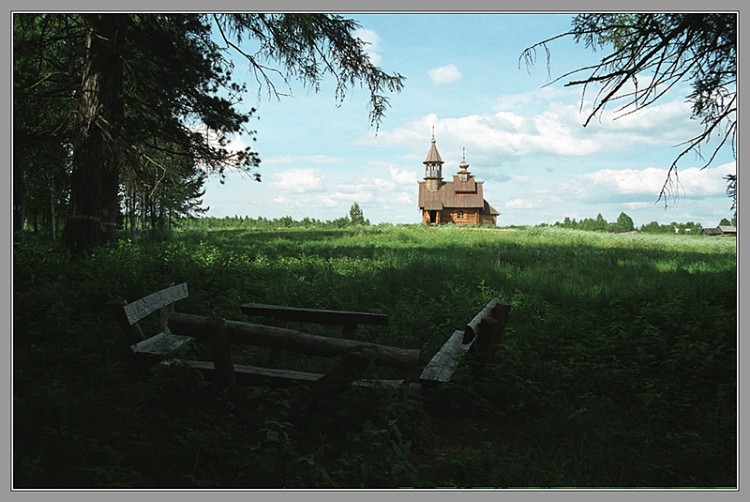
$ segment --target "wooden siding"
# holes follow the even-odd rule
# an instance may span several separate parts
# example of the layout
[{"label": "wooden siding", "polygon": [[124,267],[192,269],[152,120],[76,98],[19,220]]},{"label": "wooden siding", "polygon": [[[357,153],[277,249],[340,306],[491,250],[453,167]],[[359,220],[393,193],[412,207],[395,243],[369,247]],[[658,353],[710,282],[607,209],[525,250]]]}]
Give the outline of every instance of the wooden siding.
[{"label": "wooden siding", "polygon": [[435,225],[450,223],[458,225],[475,225],[479,224],[496,225],[497,216],[501,214],[483,199],[483,182],[477,182],[472,175],[467,181],[459,181],[458,176],[454,176],[454,181],[440,184],[436,190],[434,182],[438,180],[427,180],[418,183],[419,189],[419,207],[422,212],[422,224]]},{"label": "wooden siding", "polygon": [[[422,224],[443,224],[450,223],[458,225],[495,224],[495,217],[492,215],[483,215],[474,209],[460,210],[462,209],[447,209],[440,211],[435,211],[436,220],[431,222],[430,215],[430,210],[422,210]],[[459,217],[460,213],[463,213],[463,217]]]},{"label": "wooden siding", "polygon": [[468,209],[463,210],[455,209],[452,209],[444,211],[444,222],[450,222],[459,225],[471,225],[479,223],[480,219],[478,210]]}]

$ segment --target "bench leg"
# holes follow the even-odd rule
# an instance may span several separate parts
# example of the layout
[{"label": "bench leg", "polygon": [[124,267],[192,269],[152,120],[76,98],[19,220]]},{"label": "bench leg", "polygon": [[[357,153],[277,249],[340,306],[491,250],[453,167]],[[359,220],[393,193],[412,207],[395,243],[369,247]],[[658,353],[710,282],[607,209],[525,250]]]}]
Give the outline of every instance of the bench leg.
[{"label": "bench leg", "polygon": [[208,320],[208,325],[211,332],[211,337],[214,360],[215,371],[217,384],[228,390],[229,395],[235,395],[237,388],[234,370],[234,365],[232,360],[225,319],[213,318]]}]

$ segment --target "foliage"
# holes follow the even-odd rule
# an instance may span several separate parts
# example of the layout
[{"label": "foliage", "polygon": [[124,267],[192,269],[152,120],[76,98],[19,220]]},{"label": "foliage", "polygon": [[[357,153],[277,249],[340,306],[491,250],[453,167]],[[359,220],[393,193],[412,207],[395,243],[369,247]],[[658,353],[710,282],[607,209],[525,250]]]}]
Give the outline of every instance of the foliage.
[{"label": "foliage", "polygon": [[655,221],[643,225],[636,230],[633,220],[627,214],[623,212],[618,217],[616,222],[608,222],[602,217],[601,213],[597,215],[597,219],[585,218],[578,221],[567,216],[562,222],[555,222],[553,226],[561,228],[588,231],[610,232],[614,233],[631,232],[637,231],[647,233],[661,233],[691,235],[700,235],[702,228],[702,224],[690,221],[684,223],[672,222],[668,224],[661,224]]},{"label": "foliage", "polygon": [[[359,26],[356,22],[334,14],[257,14],[229,14],[213,16],[224,42],[244,56],[249,62],[259,83],[266,86],[269,94],[277,97],[283,94],[273,82],[272,74],[281,74],[287,86],[289,77],[295,78],[317,91],[323,78],[331,74],[336,80],[336,98],[343,102],[349,88],[357,83],[366,85],[370,94],[370,123],[377,127],[381,121],[388,106],[388,99],[383,92],[399,92],[403,87],[404,77],[398,74],[390,75],[375,66],[365,52],[365,42],[352,35]],[[241,47],[246,40],[252,42],[259,47],[256,53],[252,54]],[[264,65],[264,59],[282,66],[283,72]]]},{"label": "foliage", "polygon": [[616,223],[618,228],[622,231],[630,231],[634,230],[634,223],[632,219],[626,213],[622,212],[618,217]]},{"label": "foliage", "polygon": [[[17,230],[24,229],[26,204],[34,214],[48,208],[54,223],[63,208],[69,211],[62,239],[70,249],[88,249],[103,241],[112,241],[121,206],[120,192],[127,194],[131,230],[138,210],[143,223],[149,217],[152,223],[199,210],[202,184],[206,172],[224,174],[225,169],[242,169],[259,181],[260,156],[250,146],[236,152],[228,147],[233,136],[242,133],[254,140],[255,133],[246,127],[255,110],[240,106],[248,87],[235,81],[230,55],[235,52],[247,58],[255,72],[260,90],[266,88],[271,96],[282,97],[273,76],[298,80],[318,91],[322,79],[327,76],[335,78],[337,99],[343,100],[348,89],[360,83],[370,92],[370,122],[378,127],[388,106],[387,93],[401,91],[404,78],[376,67],[364,50],[364,42],[353,34],[357,24],[338,15],[326,14],[59,14],[43,14],[17,14],[14,19],[14,134],[18,143],[15,221]],[[42,169],[44,176],[32,178],[34,168]],[[218,42],[212,38],[214,28],[222,35]]]},{"label": "foliage", "polygon": [[[733,240],[578,231],[554,227],[522,229],[404,226],[301,227],[269,228],[269,221],[228,219],[225,226],[186,221],[168,240],[135,245],[126,241],[98,248],[88,256],[76,256],[32,234],[13,246],[13,473],[15,488],[252,488],[543,487],[666,488],[737,487],[737,253]],[[201,375],[181,366],[138,366],[132,361],[105,302],[113,294],[133,300],[155,290],[165,281],[188,281],[191,297],[177,304],[177,311],[243,320],[238,304],[245,301],[386,313],[390,325],[360,330],[360,339],[421,350],[425,359],[493,297],[512,304],[510,320],[491,365],[478,378],[464,365],[454,383],[425,396],[405,389],[351,389],[319,412],[297,417],[294,406],[310,391],[304,386],[281,389],[242,387],[236,401],[228,404]],[[290,367],[319,370],[323,358],[289,358]],[[268,362],[262,351],[235,351],[235,362]],[[186,358],[209,357],[207,347],[197,346]]]},{"label": "foliage", "polygon": [[[537,49],[544,49],[549,60],[550,54],[548,46],[551,42],[562,37],[569,37],[593,50],[611,49],[597,64],[573,70],[555,79],[555,82],[570,78],[565,86],[583,86],[582,106],[589,88],[597,88],[590,112],[584,126],[602,113],[607,106],[616,105],[619,116],[634,113],[653,104],[682,82],[690,82],[693,91],[685,98],[692,104],[692,119],[700,120],[704,132],[683,142],[683,149],[671,165],[658,199],[664,198],[672,192],[678,161],[689,152],[700,154],[701,146],[716,138],[718,142],[707,159],[704,167],[709,165],[722,147],[727,143],[735,153],[737,124],[736,55],[738,17],[736,13],[587,13],[575,15],[570,31],[535,44],[524,51],[521,57],[530,65],[535,63]],[[734,197],[733,181],[729,180],[730,196]]]},{"label": "foliage", "polygon": [[349,219],[352,225],[369,225],[369,220],[364,219],[364,214],[358,203],[354,202],[351,207],[349,213]]},{"label": "foliage", "polygon": [[564,228],[584,230],[587,231],[603,231],[619,233],[620,232],[629,232],[634,230],[634,225],[632,220],[627,214],[623,212],[618,217],[617,221],[613,223],[607,222],[600,212],[595,219],[589,218],[585,218],[578,221],[569,217],[565,218],[562,223],[556,221],[553,226]]}]

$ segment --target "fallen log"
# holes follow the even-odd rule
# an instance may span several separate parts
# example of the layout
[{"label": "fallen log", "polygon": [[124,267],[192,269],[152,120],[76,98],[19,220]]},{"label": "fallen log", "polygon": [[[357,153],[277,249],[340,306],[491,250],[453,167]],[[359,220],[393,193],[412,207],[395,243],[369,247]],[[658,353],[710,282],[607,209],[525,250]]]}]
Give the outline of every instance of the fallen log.
[{"label": "fallen log", "polygon": [[[374,354],[374,363],[378,365],[406,369],[418,366],[420,362],[420,351],[415,349],[406,349],[366,342],[344,339],[339,339],[305,333],[295,330],[270,326],[227,320],[226,325],[227,336],[230,343],[248,344],[320,356],[344,356],[353,349],[361,347],[371,349]],[[210,338],[212,330],[208,317],[182,313],[171,313],[168,318],[168,325],[171,332],[178,335],[200,338]]]},{"label": "fallen log", "polygon": [[387,325],[389,320],[387,315],[363,312],[343,311],[304,308],[252,303],[248,303],[241,306],[241,310],[247,315],[255,315],[283,319],[289,321],[310,322],[324,324],[337,324],[341,325],[358,324]]}]

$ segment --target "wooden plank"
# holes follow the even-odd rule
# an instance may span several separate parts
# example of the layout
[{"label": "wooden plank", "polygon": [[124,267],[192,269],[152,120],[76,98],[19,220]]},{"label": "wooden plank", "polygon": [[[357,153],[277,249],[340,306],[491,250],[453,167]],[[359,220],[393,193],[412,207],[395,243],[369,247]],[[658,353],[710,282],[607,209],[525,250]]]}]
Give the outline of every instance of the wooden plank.
[{"label": "wooden plank", "polygon": [[496,306],[500,303],[497,298],[493,298],[466,326],[464,333],[464,344],[470,341],[479,334],[479,326],[483,317],[494,317],[493,315]]},{"label": "wooden plank", "polygon": [[325,324],[348,325],[366,324],[377,325],[387,325],[389,321],[388,315],[362,312],[342,311],[315,309],[270,305],[254,303],[248,303],[241,306],[241,311],[247,315],[263,316],[291,321]]},{"label": "wooden plank", "polygon": [[177,353],[184,345],[192,341],[192,337],[180,336],[165,332],[162,332],[131,346],[131,350],[137,354],[147,354],[170,357]]},{"label": "wooden plank", "polygon": [[[344,356],[356,347],[371,348],[375,354],[375,364],[399,368],[413,368],[420,364],[420,351],[415,349],[404,349],[367,342],[326,337],[283,328],[227,320],[226,324],[230,342],[249,344],[320,356]],[[169,314],[168,325],[173,333],[186,336],[207,337],[207,318],[202,316],[180,313]]]},{"label": "wooden plank", "polygon": [[129,323],[134,324],[157,310],[170,304],[188,297],[187,283],[182,283],[146,296],[130,303],[123,308]]},{"label": "wooden plank", "polygon": [[427,386],[433,385],[437,383],[449,381],[454,373],[457,366],[462,357],[466,354],[474,342],[474,338],[467,343],[463,343],[464,332],[456,330],[426,366],[420,376],[420,382],[427,384]]},{"label": "wooden plank", "polygon": [[[288,385],[296,383],[313,383],[325,375],[317,373],[259,367],[247,365],[234,364],[235,377],[238,384],[261,384]],[[364,379],[352,382],[352,385],[362,387],[396,387],[403,384],[404,380],[386,380]],[[162,363],[166,365],[177,364],[183,364],[210,374],[216,370],[213,362],[205,361],[180,361],[170,360]]]}]

